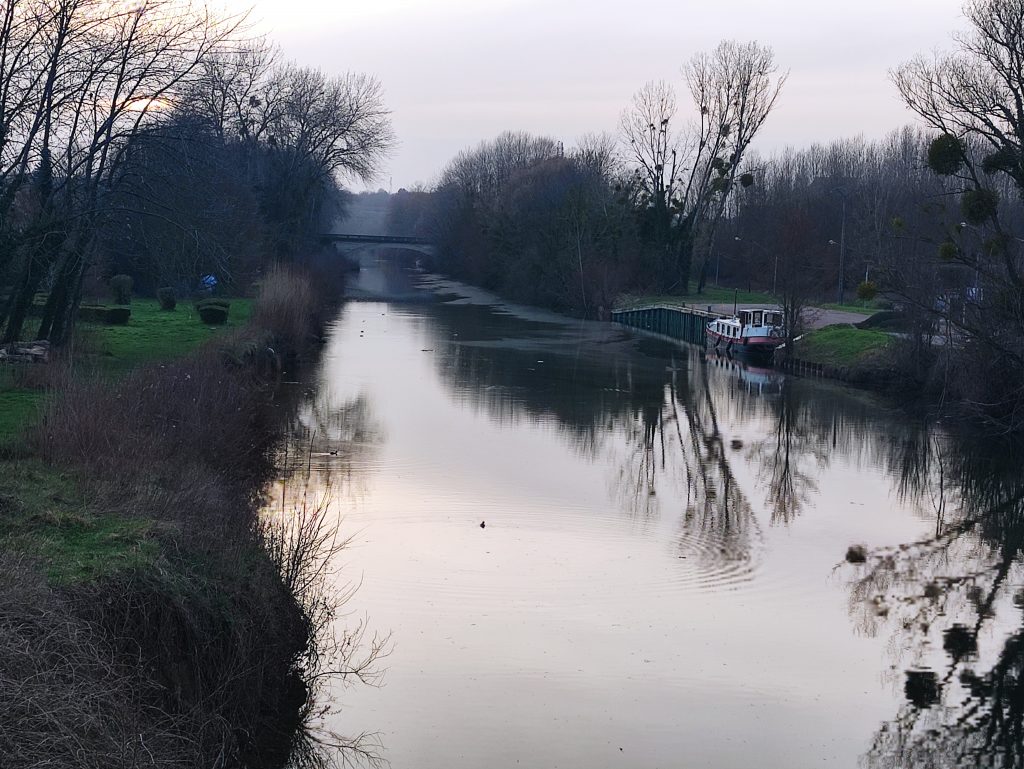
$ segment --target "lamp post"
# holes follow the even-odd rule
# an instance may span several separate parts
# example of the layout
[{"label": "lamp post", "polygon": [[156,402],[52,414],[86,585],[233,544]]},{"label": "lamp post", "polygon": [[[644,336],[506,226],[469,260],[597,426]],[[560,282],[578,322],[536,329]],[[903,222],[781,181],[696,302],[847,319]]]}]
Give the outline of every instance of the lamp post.
[{"label": "lamp post", "polygon": [[[860,257],[864,259],[864,275],[863,282],[868,283],[870,279],[870,270],[872,266],[872,260],[864,252],[854,251],[855,256],[859,255]],[[833,239],[830,239],[827,243],[831,246],[842,245]]]},{"label": "lamp post", "polygon": [[[773,295],[776,293],[778,261],[778,254],[776,250],[773,259],[774,259],[772,287],[771,291]],[[755,240],[748,241],[766,254],[769,254],[768,250]],[[734,236],[734,240],[737,242],[744,242],[743,238],[739,236]]]},{"label": "lamp post", "polygon": [[845,189],[841,187],[833,187],[831,191],[836,194],[840,195],[842,202],[842,216],[841,223],[839,265],[838,288],[838,303],[842,304],[844,299],[845,279],[845,258],[846,254],[845,241],[845,236],[847,212],[847,199],[848,195]]}]

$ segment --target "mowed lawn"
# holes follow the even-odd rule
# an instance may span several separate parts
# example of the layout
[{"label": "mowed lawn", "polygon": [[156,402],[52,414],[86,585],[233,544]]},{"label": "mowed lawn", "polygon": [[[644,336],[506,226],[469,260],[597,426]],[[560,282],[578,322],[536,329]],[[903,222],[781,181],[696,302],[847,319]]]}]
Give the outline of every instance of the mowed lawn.
[{"label": "mowed lawn", "polygon": [[[715,286],[706,286],[701,294],[692,293],[683,295],[624,295],[618,298],[614,304],[615,309],[626,309],[651,305],[680,306],[700,307],[704,305],[729,304],[735,302],[739,304],[754,304],[766,306],[776,306],[780,300],[777,296],[765,291],[751,291]],[[825,302],[811,302],[809,306],[870,315],[882,309],[882,302],[875,300],[852,300],[842,304]]]},{"label": "mowed lawn", "polygon": [[[120,373],[146,363],[173,359],[187,354],[215,336],[238,328],[248,321],[252,313],[254,302],[250,299],[231,299],[228,323],[222,326],[210,326],[203,324],[191,303],[179,303],[175,311],[163,311],[156,299],[136,299],[132,302],[130,323],[120,326],[81,322],[76,328],[75,357],[86,369],[99,375]],[[0,447],[11,445],[38,414],[46,396],[42,390],[26,387],[21,381],[23,376],[34,373],[20,367],[39,364],[14,364],[0,367]]]},{"label": "mowed lawn", "polygon": [[249,319],[253,309],[253,299],[231,299],[228,322],[222,326],[208,326],[202,323],[197,312],[191,303],[179,303],[175,311],[163,311],[155,299],[136,299],[131,306],[132,313],[129,323],[123,326],[85,323],[79,325],[87,355],[96,357],[95,364],[101,369],[121,370],[157,360],[169,360],[189,353],[216,335],[243,326]]},{"label": "mowed lawn", "polygon": [[843,324],[829,326],[809,332],[797,341],[795,348],[797,357],[803,360],[834,366],[855,366],[869,363],[880,355],[893,341],[893,337],[885,332],[869,329],[861,329],[851,325]]}]

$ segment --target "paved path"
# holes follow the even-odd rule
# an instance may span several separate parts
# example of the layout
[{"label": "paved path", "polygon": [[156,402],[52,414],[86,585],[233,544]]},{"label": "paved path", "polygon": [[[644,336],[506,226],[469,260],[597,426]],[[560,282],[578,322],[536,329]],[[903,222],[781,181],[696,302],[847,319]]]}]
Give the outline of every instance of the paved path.
[{"label": "paved path", "polygon": [[[868,318],[871,314],[859,313],[812,307],[805,309],[805,318],[808,329],[816,329],[835,324],[855,324]],[[734,307],[733,303],[719,303],[710,305],[712,312],[731,315]],[[744,303],[738,303],[738,309],[752,309],[763,308],[771,305]],[[708,305],[691,304],[691,306],[706,309]]]}]

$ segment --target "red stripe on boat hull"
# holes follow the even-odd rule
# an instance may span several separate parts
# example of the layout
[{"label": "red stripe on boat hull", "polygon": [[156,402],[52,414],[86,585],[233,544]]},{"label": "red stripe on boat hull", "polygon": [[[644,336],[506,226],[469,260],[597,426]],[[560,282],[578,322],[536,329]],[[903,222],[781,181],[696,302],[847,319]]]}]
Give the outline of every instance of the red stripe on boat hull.
[{"label": "red stripe on boat hull", "polygon": [[764,352],[770,352],[782,344],[783,340],[777,337],[760,336],[741,338],[729,337],[708,329],[707,334],[709,340],[714,344],[723,342],[731,345],[731,349],[738,350]]}]

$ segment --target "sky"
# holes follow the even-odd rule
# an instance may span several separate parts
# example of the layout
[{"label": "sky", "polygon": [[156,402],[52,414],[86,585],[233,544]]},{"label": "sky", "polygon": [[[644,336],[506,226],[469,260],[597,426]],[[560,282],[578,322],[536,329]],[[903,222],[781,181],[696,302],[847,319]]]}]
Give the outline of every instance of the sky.
[{"label": "sky", "polygon": [[915,120],[901,103],[887,72],[913,55],[951,48],[951,34],[966,27],[959,0],[550,0],[256,0],[251,10],[255,27],[279,45],[285,58],[332,73],[355,71],[372,74],[382,82],[399,142],[380,176],[368,187],[394,190],[435,181],[448,160],[461,150],[510,128],[550,136],[571,146],[586,133],[617,132],[620,115],[634,92],[650,79],[675,83],[684,106],[681,66],[697,52],[713,49],[721,39],[754,40],[772,46],[781,69],[790,71],[780,102],[753,146],[762,154],[858,134],[874,139]]}]

